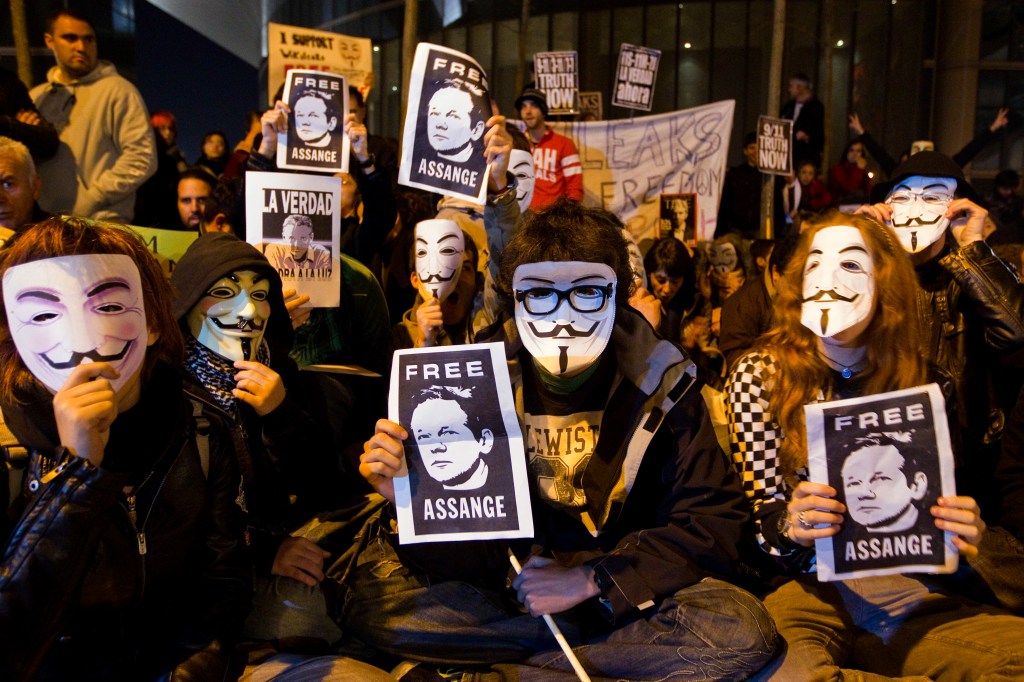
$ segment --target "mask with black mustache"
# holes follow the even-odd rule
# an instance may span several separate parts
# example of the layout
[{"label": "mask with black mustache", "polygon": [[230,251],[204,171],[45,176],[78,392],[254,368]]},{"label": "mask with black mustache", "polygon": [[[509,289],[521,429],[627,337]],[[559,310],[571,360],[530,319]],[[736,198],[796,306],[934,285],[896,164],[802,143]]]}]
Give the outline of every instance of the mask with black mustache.
[{"label": "mask with black mustache", "polygon": [[418,222],[415,229],[415,267],[419,282],[417,289],[424,300],[435,298],[442,302],[455,288],[463,260],[465,248],[465,237],[461,228],[453,220],[439,219]]},{"label": "mask with black mustache", "polygon": [[522,301],[515,304],[515,321],[524,345],[541,367],[554,376],[574,376],[593,364],[605,350],[610,340],[615,318],[615,290],[616,278],[614,270],[606,264],[572,261],[531,263],[518,266],[513,277],[513,288],[520,291],[537,288],[547,288],[565,292],[582,285],[601,288],[613,285],[601,309],[591,312],[581,312],[574,309],[568,299],[563,298],[552,312],[541,315],[529,313]]},{"label": "mask with black mustache", "polygon": [[801,323],[819,337],[830,338],[858,324],[872,314],[874,298],[874,264],[860,231],[853,226],[833,226],[822,229],[814,236],[804,270]]},{"label": "mask with black mustache", "polygon": [[890,222],[905,251],[912,254],[931,246],[943,236],[950,222],[945,213],[953,198],[957,183],[955,179],[914,176],[899,181],[885,200],[892,210],[892,216]]}]

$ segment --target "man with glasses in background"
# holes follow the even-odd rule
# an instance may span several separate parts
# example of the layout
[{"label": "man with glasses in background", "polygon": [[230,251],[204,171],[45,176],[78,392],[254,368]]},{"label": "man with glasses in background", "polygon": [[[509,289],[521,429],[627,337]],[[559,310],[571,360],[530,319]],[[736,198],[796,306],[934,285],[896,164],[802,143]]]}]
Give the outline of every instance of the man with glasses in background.
[{"label": "man with glasses in background", "polygon": [[[535,536],[529,540],[398,545],[392,505],[363,536],[366,543],[348,580],[342,625],[373,646],[417,660],[478,665],[514,661],[501,667],[504,675],[523,665],[571,674],[571,668],[538,616],[552,614],[573,646],[587,645],[578,655],[589,674],[604,678],[661,679],[684,674],[719,679],[744,679],[772,658],[777,640],[774,626],[758,599],[722,579],[733,572],[747,514],[739,481],[717,442],[702,399],[694,365],[679,347],[657,336],[648,322],[627,305],[633,277],[621,223],[613,214],[563,198],[525,222],[504,249],[497,282],[508,320],[483,341],[503,341],[521,423],[534,501]],[[381,419],[361,458],[360,473],[393,504],[393,478],[404,466],[403,442],[411,431],[396,423]],[[519,556],[524,568],[511,585],[528,616],[504,599],[509,551]],[[541,673],[520,668],[515,672],[528,680]]]}]

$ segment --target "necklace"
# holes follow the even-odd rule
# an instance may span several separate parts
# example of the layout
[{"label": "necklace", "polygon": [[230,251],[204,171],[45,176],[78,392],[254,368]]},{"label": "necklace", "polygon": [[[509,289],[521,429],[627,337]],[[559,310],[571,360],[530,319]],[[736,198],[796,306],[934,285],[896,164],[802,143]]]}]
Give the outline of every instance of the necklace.
[{"label": "necklace", "polygon": [[842,355],[849,355],[850,357],[840,359],[832,356],[825,352],[825,347],[823,345],[819,347],[819,354],[831,368],[839,372],[844,379],[850,379],[855,371],[861,371],[866,353],[866,349],[862,347],[858,348],[848,349],[842,348],[837,350],[847,351]]}]

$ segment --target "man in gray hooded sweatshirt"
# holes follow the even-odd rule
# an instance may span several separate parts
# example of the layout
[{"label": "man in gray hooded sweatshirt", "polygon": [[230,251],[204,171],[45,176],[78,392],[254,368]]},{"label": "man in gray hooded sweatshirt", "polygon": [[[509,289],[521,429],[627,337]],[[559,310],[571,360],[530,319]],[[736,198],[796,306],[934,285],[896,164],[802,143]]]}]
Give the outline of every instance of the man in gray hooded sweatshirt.
[{"label": "man in gray hooded sweatshirt", "polygon": [[61,8],[47,17],[46,46],[52,50],[57,64],[48,71],[47,82],[32,89],[30,95],[41,115],[58,130],[60,143],[56,156],[38,167],[44,187],[39,202],[45,211],[128,223],[133,219],[136,189],[157,170],[155,141],[147,110],[141,96],[134,86],[119,75],[110,62],[98,60],[95,30],[90,20],[76,11]]}]

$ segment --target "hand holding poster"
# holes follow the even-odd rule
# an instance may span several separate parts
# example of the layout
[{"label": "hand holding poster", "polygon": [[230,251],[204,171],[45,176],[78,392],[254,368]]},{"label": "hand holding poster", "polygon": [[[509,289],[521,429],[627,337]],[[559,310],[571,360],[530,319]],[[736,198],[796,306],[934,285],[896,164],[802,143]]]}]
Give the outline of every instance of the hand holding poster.
[{"label": "hand holding poster", "polygon": [[651,111],[658,68],[661,56],[660,50],[623,43],[620,47],[617,75],[612,104],[619,107]]},{"label": "hand holding poster", "polygon": [[484,135],[491,110],[486,73],[472,57],[439,45],[420,43],[417,47],[412,71],[410,92],[404,129],[398,182],[402,184],[482,204],[486,201],[488,167],[484,155]]},{"label": "hand holding poster", "polygon": [[283,97],[290,109],[287,135],[277,137],[277,164],[279,168],[323,172],[348,172],[348,161],[350,150],[350,143],[344,132],[344,120],[348,110],[348,88],[344,77],[333,73],[304,70],[293,70],[288,73]]},{"label": "hand holding poster", "polygon": [[280,275],[284,289],[295,288],[299,294],[309,294],[311,307],[337,307],[340,302],[341,275],[340,262],[340,225],[341,179],[337,177],[251,171],[246,174],[246,240],[260,249]]},{"label": "hand holding poster", "polygon": [[578,110],[578,94],[579,88],[578,55],[576,51],[558,51],[556,52],[539,52],[534,54],[534,66],[536,87],[545,93],[550,114],[576,114]]},{"label": "hand holding poster", "polygon": [[404,426],[410,434],[404,445],[407,475],[394,478],[399,537],[402,544],[442,541],[532,537],[533,529],[525,455],[502,343],[399,350],[394,353],[388,418]]},{"label": "hand holding poster", "polygon": [[344,76],[348,84],[356,87],[365,100],[371,90],[374,79],[372,68],[372,45],[370,39],[275,23],[268,23],[267,30],[268,56],[268,91],[269,105],[274,106],[274,96],[283,86],[286,74],[293,69],[327,71]]},{"label": "hand holding poster", "polygon": [[930,510],[940,496],[955,496],[953,460],[942,392],[935,383],[920,387],[805,406],[810,480],[829,484],[848,510],[838,534],[815,540],[818,578],[823,581],[911,572],[952,573],[958,563],[951,533],[938,530]]},{"label": "hand holding poster", "polygon": [[758,148],[758,167],[761,172],[780,175],[792,175],[792,120],[759,116],[757,132]]}]

